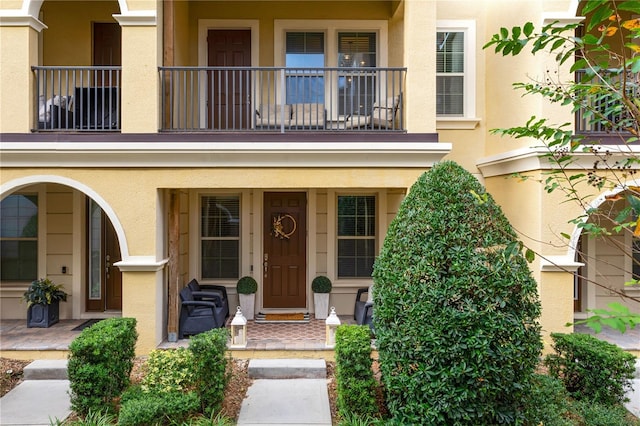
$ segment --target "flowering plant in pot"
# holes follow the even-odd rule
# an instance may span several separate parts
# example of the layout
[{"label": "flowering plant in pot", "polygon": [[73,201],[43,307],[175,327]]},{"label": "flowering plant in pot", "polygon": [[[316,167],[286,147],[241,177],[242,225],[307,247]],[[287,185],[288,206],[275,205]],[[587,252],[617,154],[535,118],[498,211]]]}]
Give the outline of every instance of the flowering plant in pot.
[{"label": "flowering plant in pot", "polygon": [[32,282],[27,290],[23,295],[23,299],[27,302],[28,309],[27,314],[27,327],[35,327],[46,328],[58,322],[59,320],[59,301],[66,301],[68,295],[64,290],[62,284],[56,284],[47,278],[41,278]]},{"label": "flowering plant in pot", "polygon": [[244,276],[238,280],[236,287],[238,295],[240,306],[244,317],[249,320],[254,319],[255,301],[255,294],[258,288],[258,284],[254,278],[250,276]]},{"label": "flowering plant in pot", "polygon": [[329,298],[332,287],[332,282],[327,276],[317,276],[312,282],[312,289],[314,293],[314,307],[316,319],[325,319],[328,317],[329,303]]}]

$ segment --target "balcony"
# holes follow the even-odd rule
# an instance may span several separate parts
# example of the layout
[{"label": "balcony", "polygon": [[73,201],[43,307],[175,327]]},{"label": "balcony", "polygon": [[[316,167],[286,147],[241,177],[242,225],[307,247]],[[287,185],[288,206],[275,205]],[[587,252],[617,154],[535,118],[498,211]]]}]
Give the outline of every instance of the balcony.
[{"label": "balcony", "polygon": [[404,132],[402,93],[406,72],[406,68],[290,68],[268,67],[160,67],[161,98],[161,132],[262,132],[273,133],[306,132]]},{"label": "balcony", "polygon": [[121,127],[121,103],[120,98],[121,76],[121,67],[106,66],[100,67],[69,67],[37,66],[32,68],[35,75],[36,97],[35,123],[32,131],[41,132],[69,131],[78,132],[119,132]]},{"label": "balcony", "polygon": [[[585,71],[577,71],[574,78],[589,91],[590,95],[587,104],[575,111],[575,133],[586,137],[588,141],[605,144],[623,144],[632,135],[627,129],[634,129],[638,132],[638,122],[626,111],[618,97],[611,95],[611,90],[604,88],[602,81],[588,77]],[[640,98],[640,73],[628,74],[624,82],[625,88],[631,99]],[[623,83],[623,75],[616,71],[608,79],[610,86],[615,90],[621,90]]]}]

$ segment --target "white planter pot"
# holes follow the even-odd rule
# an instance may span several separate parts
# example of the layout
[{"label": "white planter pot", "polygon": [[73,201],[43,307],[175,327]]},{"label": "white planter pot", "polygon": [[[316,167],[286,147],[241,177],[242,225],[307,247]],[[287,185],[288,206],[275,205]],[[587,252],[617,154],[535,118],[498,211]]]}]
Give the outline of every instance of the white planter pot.
[{"label": "white planter pot", "polygon": [[248,320],[254,320],[255,300],[255,293],[250,294],[238,294],[239,300],[240,305],[243,316]]},{"label": "white planter pot", "polygon": [[314,293],[314,301],[315,319],[325,319],[328,317],[329,305],[329,299],[330,293]]}]

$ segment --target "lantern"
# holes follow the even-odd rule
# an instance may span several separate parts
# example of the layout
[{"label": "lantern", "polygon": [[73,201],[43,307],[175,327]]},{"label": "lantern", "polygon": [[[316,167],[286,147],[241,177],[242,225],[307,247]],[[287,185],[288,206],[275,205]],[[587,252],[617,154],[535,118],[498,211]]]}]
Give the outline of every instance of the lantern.
[{"label": "lantern", "polygon": [[242,314],[240,306],[238,306],[237,311],[231,323],[231,347],[235,347],[239,348],[247,346],[247,320]]},{"label": "lantern", "polygon": [[335,307],[331,307],[331,310],[329,315],[325,321],[326,327],[326,347],[331,348],[335,347],[336,340],[335,339],[336,331],[338,327],[341,323],[335,311]]}]

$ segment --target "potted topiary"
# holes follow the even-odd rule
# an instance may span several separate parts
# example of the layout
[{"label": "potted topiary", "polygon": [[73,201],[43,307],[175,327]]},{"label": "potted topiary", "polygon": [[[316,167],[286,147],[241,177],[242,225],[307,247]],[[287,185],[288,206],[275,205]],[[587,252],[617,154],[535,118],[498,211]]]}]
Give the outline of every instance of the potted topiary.
[{"label": "potted topiary", "polygon": [[35,280],[31,283],[27,291],[24,293],[23,298],[27,303],[28,307],[27,316],[27,327],[47,328],[59,321],[59,301],[67,301],[67,294],[63,289],[63,285],[57,285],[47,278],[43,278]]},{"label": "potted topiary", "polygon": [[246,319],[251,320],[254,318],[255,301],[255,294],[258,288],[258,284],[254,278],[250,276],[244,276],[238,280],[236,287],[239,299],[240,306],[243,314]]},{"label": "potted topiary", "polygon": [[317,276],[312,282],[312,289],[314,293],[314,307],[316,319],[325,319],[328,317],[329,305],[329,298],[332,287],[332,282],[327,276]]}]

